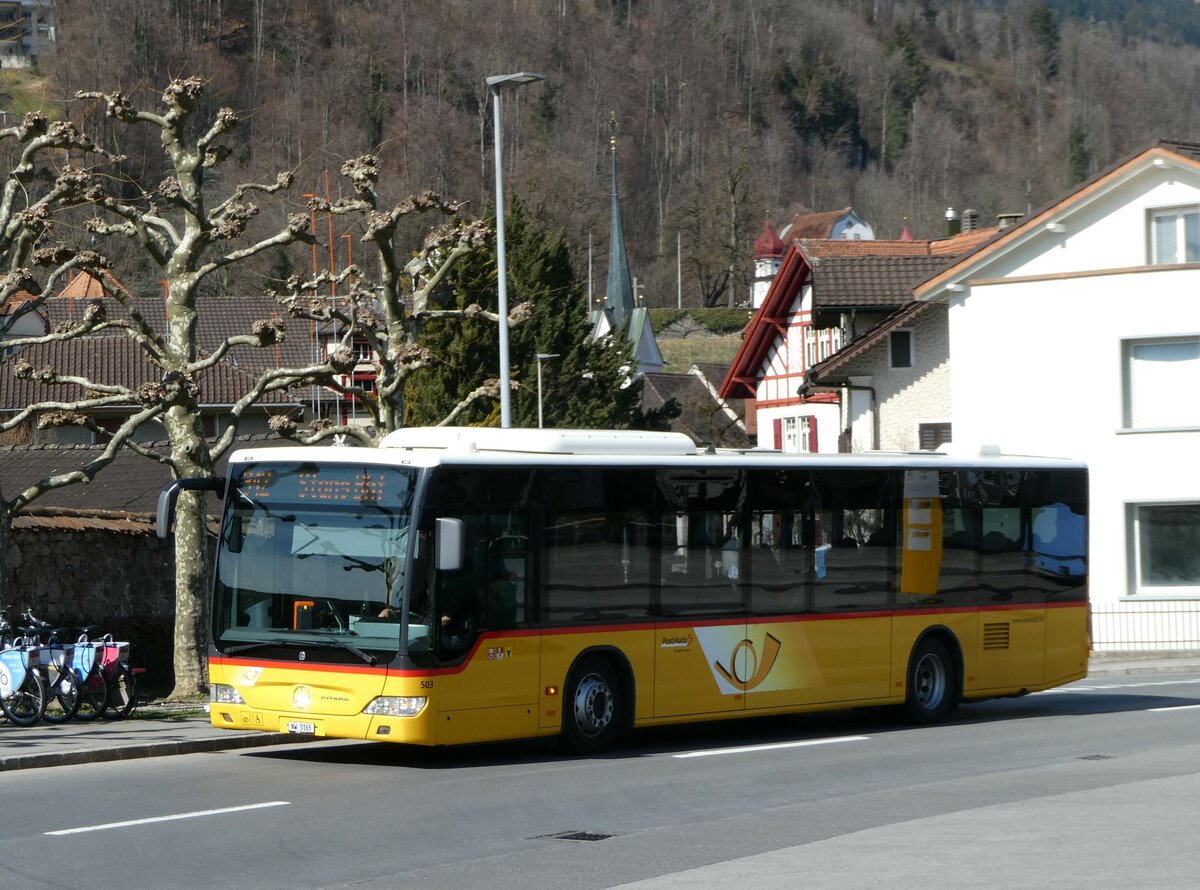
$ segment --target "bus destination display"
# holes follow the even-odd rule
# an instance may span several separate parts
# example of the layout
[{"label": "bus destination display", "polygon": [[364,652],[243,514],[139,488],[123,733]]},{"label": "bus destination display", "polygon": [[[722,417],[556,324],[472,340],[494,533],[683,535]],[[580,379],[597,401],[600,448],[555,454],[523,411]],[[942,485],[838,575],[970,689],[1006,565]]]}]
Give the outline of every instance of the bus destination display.
[{"label": "bus destination display", "polygon": [[302,465],[298,466],[255,467],[242,472],[237,484],[243,494],[257,501],[271,500],[286,501],[290,503],[315,503],[345,505],[380,505],[386,500],[397,501],[407,486],[405,475],[389,468],[373,468],[361,466],[325,466],[320,468]]}]

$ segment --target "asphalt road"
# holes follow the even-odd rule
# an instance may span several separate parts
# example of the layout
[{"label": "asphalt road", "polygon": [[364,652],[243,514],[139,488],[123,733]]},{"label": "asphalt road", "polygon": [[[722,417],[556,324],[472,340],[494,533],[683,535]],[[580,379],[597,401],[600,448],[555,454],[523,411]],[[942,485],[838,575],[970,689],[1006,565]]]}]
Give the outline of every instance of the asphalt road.
[{"label": "asphalt road", "polygon": [[1082,681],[1052,693],[962,707],[947,724],[913,729],[873,711],[728,723],[636,734],[632,743],[603,758],[569,758],[545,742],[441,751],[337,742],[17,771],[5,775],[0,813],[0,887],[51,888],[227,886],[240,888],[393,887],[799,887],[1195,886],[1200,857],[1192,838],[1200,817],[1200,674]]}]

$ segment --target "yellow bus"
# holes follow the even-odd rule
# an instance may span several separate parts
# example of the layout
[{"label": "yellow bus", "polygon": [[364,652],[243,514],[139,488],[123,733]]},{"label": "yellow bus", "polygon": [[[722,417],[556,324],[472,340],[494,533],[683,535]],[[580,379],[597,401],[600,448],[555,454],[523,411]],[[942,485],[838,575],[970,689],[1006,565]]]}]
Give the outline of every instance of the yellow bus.
[{"label": "yellow bus", "polygon": [[914,722],[934,722],[960,702],[1045,690],[1087,675],[1087,468],[1067,460],[985,455],[965,460],[943,454],[790,454],[757,450],[712,453],[676,433],[414,427],[393,433],[377,449],[270,447],[234,452],[227,479],[172,483],[160,500],[160,533],[166,533],[174,496],[182,486],[218,488],[225,497],[211,602],[210,711],[214,727],[437,746],[558,735],[572,752],[597,753],[638,727],[850,707],[899,705]]}]

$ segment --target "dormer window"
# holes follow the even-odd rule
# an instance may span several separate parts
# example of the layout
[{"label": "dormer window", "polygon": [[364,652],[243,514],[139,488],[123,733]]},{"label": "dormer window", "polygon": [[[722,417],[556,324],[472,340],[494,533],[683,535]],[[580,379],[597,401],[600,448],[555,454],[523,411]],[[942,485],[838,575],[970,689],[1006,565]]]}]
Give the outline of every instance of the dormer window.
[{"label": "dormer window", "polygon": [[1150,244],[1152,264],[1169,264],[1189,262],[1200,262],[1200,207],[1193,206],[1150,211]]}]

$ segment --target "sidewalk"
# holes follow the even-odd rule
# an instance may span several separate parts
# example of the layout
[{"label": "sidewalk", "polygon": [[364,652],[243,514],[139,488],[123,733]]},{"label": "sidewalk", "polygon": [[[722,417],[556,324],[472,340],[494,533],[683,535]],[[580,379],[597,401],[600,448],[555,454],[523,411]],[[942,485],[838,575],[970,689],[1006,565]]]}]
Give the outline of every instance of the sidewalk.
[{"label": "sidewalk", "polygon": [[[212,727],[202,704],[155,703],[137,709],[129,719],[121,721],[100,720],[88,723],[73,721],[58,726],[42,722],[32,727],[19,727],[0,721],[0,771],[65,765],[297,743],[305,738],[278,733],[228,731]],[[1200,672],[1200,652],[1166,653],[1102,653],[1093,654],[1089,668],[1089,678],[1108,678],[1124,676]]]},{"label": "sidewalk", "polygon": [[0,719],[0,771],[67,765],[296,743],[308,739],[279,733],[237,732],[213,728],[202,704],[151,703],[138,709],[126,720],[71,721],[57,725],[41,722],[31,727],[18,727]]}]

